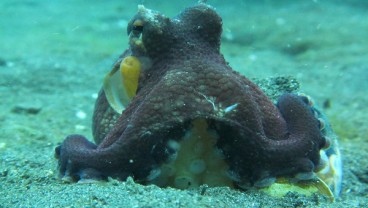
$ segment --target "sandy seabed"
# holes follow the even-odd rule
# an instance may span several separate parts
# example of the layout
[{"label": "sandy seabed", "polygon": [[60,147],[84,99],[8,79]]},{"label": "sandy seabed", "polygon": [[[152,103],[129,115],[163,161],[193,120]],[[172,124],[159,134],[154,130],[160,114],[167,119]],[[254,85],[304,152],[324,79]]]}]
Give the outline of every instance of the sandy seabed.
[{"label": "sandy seabed", "polygon": [[178,1],[175,7],[168,1],[131,1],[128,5],[122,1],[96,2],[66,0],[60,1],[13,0],[0,2],[0,96],[0,188],[0,207],[284,207],[368,207],[368,120],[368,89],[368,21],[365,21],[368,2],[361,0],[341,1],[260,1],[256,3],[249,1],[209,1],[223,17],[224,27],[222,51],[232,67],[250,78],[263,78],[281,75],[295,76],[301,84],[301,91],[311,96],[323,108],[340,140],[340,146],[344,163],[344,178],[341,196],[333,203],[318,195],[308,197],[293,193],[281,198],[275,198],[254,190],[246,192],[224,188],[210,188],[202,187],[196,190],[180,190],[139,185],[130,180],[126,182],[111,181],[97,184],[65,184],[57,178],[57,162],[54,156],[54,149],[68,134],[77,133],[91,138],[91,118],[94,102],[104,76],[120,53],[127,47],[126,24],[136,11],[136,4],[142,4],[171,16],[196,1]]}]

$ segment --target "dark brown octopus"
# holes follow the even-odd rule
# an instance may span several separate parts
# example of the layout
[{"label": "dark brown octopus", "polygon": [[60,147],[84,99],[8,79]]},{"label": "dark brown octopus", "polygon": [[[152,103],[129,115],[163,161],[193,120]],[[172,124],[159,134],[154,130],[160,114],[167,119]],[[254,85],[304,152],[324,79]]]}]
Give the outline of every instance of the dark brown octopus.
[{"label": "dark brown octopus", "polygon": [[131,175],[135,180],[145,183],[152,170],[165,163],[175,151],[167,143],[169,139],[179,142],[191,126],[194,119],[205,119],[209,127],[217,132],[218,138],[215,147],[221,150],[230,172],[237,177],[233,177],[234,183],[243,184],[247,183],[251,184],[282,176],[291,176],[313,173],[318,167],[320,159],[319,151],[326,145],[326,140],[321,133],[318,120],[313,113],[313,109],[305,98],[294,94],[285,94],[280,97],[276,105],[253,83],[245,77],[236,72],[229,66],[220,52],[220,40],[222,29],[222,19],[209,5],[199,4],[185,10],[176,17],[171,19],[151,10],[141,8],[128,25],[128,33],[130,37],[130,48],[118,59],[115,68],[126,55],[138,57],[142,62],[146,62],[145,67],[140,76],[136,95],[119,117],[110,107],[102,89],[96,103],[93,121],[93,132],[96,145],[80,135],[71,135],[55,150],[59,163],[60,176],[71,178],[75,180],[113,177],[124,180]]}]

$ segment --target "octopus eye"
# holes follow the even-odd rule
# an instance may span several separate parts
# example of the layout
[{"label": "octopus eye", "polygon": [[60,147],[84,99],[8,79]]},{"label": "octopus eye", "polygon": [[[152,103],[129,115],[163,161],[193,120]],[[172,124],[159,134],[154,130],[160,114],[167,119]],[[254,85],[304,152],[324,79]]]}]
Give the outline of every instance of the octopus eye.
[{"label": "octopus eye", "polygon": [[144,21],[140,19],[137,19],[133,21],[133,23],[128,26],[128,34],[130,42],[130,45],[135,48],[145,49],[142,41],[142,35],[144,27]]},{"label": "octopus eye", "polygon": [[143,29],[143,25],[136,25],[138,26],[134,25],[133,26],[133,30],[131,30],[135,33],[142,33]]},{"label": "octopus eye", "polygon": [[137,38],[139,38],[143,31],[143,21],[139,19],[137,21],[136,19],[133,23],[132,27],[131,34]]}]

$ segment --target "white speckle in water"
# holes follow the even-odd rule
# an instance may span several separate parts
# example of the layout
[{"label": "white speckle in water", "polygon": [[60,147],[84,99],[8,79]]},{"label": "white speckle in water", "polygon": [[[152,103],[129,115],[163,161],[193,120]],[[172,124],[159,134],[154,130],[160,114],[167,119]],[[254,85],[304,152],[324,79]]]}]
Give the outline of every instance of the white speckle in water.
[{"label": "white speckle in water", "polygon": [[75,129],[78,130],[83,130],[87,129],[86,126],[82,125],[75,125]]},{"label": "white speckle in water", "polygon": [[0,149],[2,149],[6,147],[6,143],[2,142],[1,144],[0,142]]},{"label": "white speckle in water", "polygon": [[118,27],[122,28],[126,28],[128,24],[128,21],[126,19],[123,19],[119,20],[117,24],[118,24]]},{"label": "white speckle in water", "polygon": [[277,18],[276,20],[276,24],[279,26],[281,26],[285,24],[286,23],[285,19],[281,18]]},{"label": "white speckle in water", "polygon": [[227,28],[224,30],[224,32],[223,36],[226,40],[231,41],[235,40],[234,39],[234,36],[231,30]]},{"label": "white speckle in water", "polygon": [[80,110],[79,109],[76,113],[76,117],[80,119],[85,119],[87,115],[86,114],[84,111]]},{"label": "white speckle in water", "polygon": [[249,60],[254,61],[256,61],[258,57],[256,56],[258,55],[253,54],[249,55],[249,58],[248,56]]},{"label": "white speckle in water", "polygon": [[97,93],[94,93],[90,96],[94,99],[97,99],[98,98],[98,94]]}]

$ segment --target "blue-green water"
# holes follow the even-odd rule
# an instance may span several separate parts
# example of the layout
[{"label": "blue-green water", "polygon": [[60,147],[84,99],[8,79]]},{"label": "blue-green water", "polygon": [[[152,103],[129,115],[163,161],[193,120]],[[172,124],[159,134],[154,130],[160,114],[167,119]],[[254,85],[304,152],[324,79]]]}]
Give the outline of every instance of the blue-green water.
[{"label": "blue-green water", "polygon": [[138,3],[172,17],[197,1],[170,1],[166,0],[146,1],[38,1],[4,0],[0,2],[0,189],[0,207],[55,207],[64,206],[87,207],[142,206],[146,205],[175,207],[184,206],[260,207],[265,206],[310,206],[358,207],[367,206],[368,163],[365,159],[368,155],[368,108],[367,104],[368,72],[368,23],[367,18],[368,2],[363,0],[340,1],[336,0],[265,1],[208,1],[223,18],[222,53],[233,68],[250,78],[264,78],[280,75],[294,76],[301,84],[301,90],[312,97],[323,109],[339,138],[344,162],[344,177],[342,193],[334,204],[316,202],[314,198],[298,198],[291,196],[281,199],[276,199],[254,193],[240,192],[224,188],[211,190],[202,196],[198,191],[181,191],[142,186],[132,183],[111,182],[103,185],[88,185],[64,184],[57,179],[57,162],[54,158],[54,148],[70,133],[82,134],[91,138],[91,118],[96,95],[101,86],[103,78],[121,52],[128,47],[126,28],[128,21],[136,13]]}]

